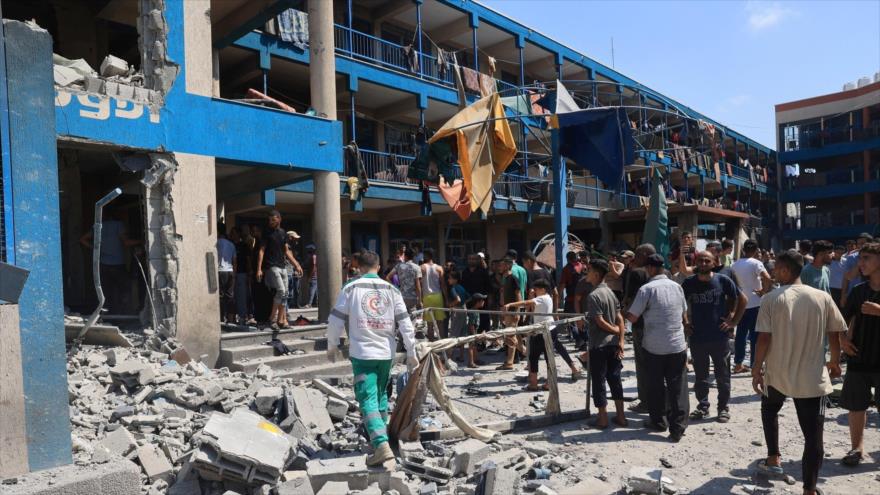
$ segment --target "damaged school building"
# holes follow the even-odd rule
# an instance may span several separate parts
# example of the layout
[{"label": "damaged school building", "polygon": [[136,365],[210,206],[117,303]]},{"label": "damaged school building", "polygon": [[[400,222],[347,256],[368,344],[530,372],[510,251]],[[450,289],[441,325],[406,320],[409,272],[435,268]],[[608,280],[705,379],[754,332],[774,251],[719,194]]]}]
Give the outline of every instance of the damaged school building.
[{"label": "damaged school building", "polygon": [[[12,413],[0,450],[17,441],[30,472],[67,465],[94,447],[71,445],[71,419],[63,413],[80,398],[112,384],[131,394],[88,413],[151,435],[170,417],[189,422],[195,410],[202,435],[212,434],[204,413],[215,408],[231,414],[227,419],[261,429],[259,420],[234,411],[262,393],[282,405],[287,389],[266,391],[274,374],[286,381],[313,377],[296,371],[306,361],[325,375],[337,369],[319,362],[321,324],[308,327],[312,334],[289,335],[310,355],[274,360],[255,350],[266,336],[221,331],[217,287],[217,228],[264,226],[267,211],[280,210],[285,230],[295,230],[318,246],[320,313],[310,316],[323,322],[341,279],[340,256],[367,247],[386,259],[403,243],[435,248],[441,259],[458,261],[482,248],[498,258],[509,248],[525,251],[550,232],[609,249],[635,245],[641,232],[654,168],[664,173],[671,225],[702,238],[758,238],[763,245],[778,244],[764,229],[776,224],[777,163],[775,151],[480,3],[464,0],[91,0],[1,0],[3,29],[0,46],[0,141],[3,170],[0,203],[0,261],[29,271],[15,313],[21,353],[0,363],[0,371],[19,375],[18,417]],[[412,178],[420,145],[466,104],[498,91],[516,141],[517,155],[493,185],[487,209],[460,217],[440,190]],[[546,103],[539,101],[563,82],[580,106],[624,107],[639,145],[620,185],[603,183],[586,168],[553,167]],[[102,216],[123,222],[127,241],[122,273],[101,275],[110,311],[94,323],[98,331],[122,322],[149,330],[126,358],[79,350],[69,356],[64,343],[77,337],[97,305],[90,239],[96,203],[109,197]],[[163,464],[189,453],[190,430],[162,452],[143,452],[143,459],[164,459],[157,474],[140,462],[150,483],[174,479]],[[124,456],[145,448],[119,432],[108,450]],[[179,385],[198,399],[183,412],[174,392],[156,393]],[[0,339],[9,338],[12,305],[0,305]],[[85,421],[73,428],[90,430],[95,444],[114,430]],[[313,442],[332,443],[324,426],[307,425]],[[266,460],[277,483],[290,458]],[[134,382],[128,383],[113,366],[130,358]],[[218,386],[185,384],[211,373],[224,381]],[[310,459],[326,444],[298,448]],[[341,409],[348,396],[324,390]],[[335,422],[352,421],[343,410],[336,412]],[[183,348],[186,358],[168,358]],[[105,370],[94,376],[79,369]]]}]

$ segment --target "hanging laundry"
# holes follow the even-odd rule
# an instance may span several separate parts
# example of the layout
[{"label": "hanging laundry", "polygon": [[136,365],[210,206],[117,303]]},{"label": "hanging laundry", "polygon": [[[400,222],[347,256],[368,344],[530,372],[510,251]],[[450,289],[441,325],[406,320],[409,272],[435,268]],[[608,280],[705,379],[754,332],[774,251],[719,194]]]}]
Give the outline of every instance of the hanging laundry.
[{"label": "hanging laundry", "polygon": [[526,95],[519,95],[515,96],[501,97],[501,104],[519,114],[528,115],[531,113],[531,104]]},{"label": "hanging laundry", "polygon": [[441,195],[450,207],[458,216],[462,221],[466,221],[472,212],[471,207],[469,194],[462,180],[456,179],[451,185],[444,181],[440,181],[438,188]]},{"label": "hanging laundry", "polygon": [[411,44],[402,48],[403,50],[404,56],[407,62],[409,70],[414,73],[418,73],[420,69],[418,52]]},{"label": "hanging laundry", "polygon": [[457,154],[465,187],[470,194],[472,212],[479,209],[488,214],[492,204],[492,196],[494,183],[516,156],[517,148],[500,100],[498,93],[481,99],[459,112],[443,125],[428,142],[435,143],[450,137],[455,137]]},{"label": "hanging laundry", "polygon": [[309,42],[308,15],[307,13],[294,9],[287,9],[277,16],[277,22],[280,36],[283,41],[292,43],[298,48],[302,50],[307,50]]},{"label": "hanging laundry", "polygon": [[480,93],[482,97],[488,96],[496,92],[496,82],[494,78],[489,75],[480,73],[479,76]]},{"label": "hanging laundry", "polygon": [[580,109],[567,89],[558,78],[556,81],[556,90],[550,91],[542,98],[538,102],[542,107],[547,109],[551,113],[557,114],[576,111]]},{"label": "hanging laundry", "polygon": [[625,166],[634,163],[634,141],[625,109],[619,108],[591,109],[557,114],[553,117],[559,128],[559,150],[560,154],[574,161],[579,167],[588,169],[601,180],[615,189],[620,183],[623,176]]},{"label": "hanging laundry", "polygon": [[489,69],[489,73],[493,75],[496,73],[496,61],[495,57],[487,56],[487,61]]},{"label": "hanging laundry", "polygon": [[361,191],[359,184],[359,178],[352,176],[348,177],[346,181],[349,189],[349,196],[350,200],[355,201],[359,199]]},{"label": "hanging laundry", "polygon": [[440,79],[445,79],[448,71],[448,62],[446,52],[441,48],[437,47],[437,54],[438,74]]},{"label": "hanging laundry", "polygon": [[346,174],[350,177],[357,177],[359,180],[359,187],[363,193],[368,189],[369,185],[367,172],[363,161],[360,154],[359,149],[355,141],[351,141],[345,148],[345,155]]},{"label": "hanging laundry", "polygon": [[419,182],[419,186],[421,194],[420,212],[422,216],[431,216],[432,212],[432,204],[428,185],[423,182]]},{"label": "hanging laundry", "polygon": [[460,69],[455,52],[452,52],[453,62],[453,68],[456,85],[459,101],[459,108],[464,109],[467,105],[467,97],[465,92],[465,88]]},{"label": "hanging laundry", "polygon": [[462,76],[464,81],[464,85],[466,89],[475,93],[481,93],[480,78],[480,73],[474,70],[467,67],[460,67],[462,72]]},{"label": "hanging laundry", "polygon": [[720,182],[721,180],[721,174],[719,162],[715,162],[714,165],[714,176],[715,180]]},{"label": "hanging laundry", "polygon": [[440,175],[447,179],[454,177],[454,161],[453,152],[451,146],[451,140],[437,140],[421,146],[420,150],[415,159],[410,165],[407,172],[407,178],[436,183],[440,181]]}]

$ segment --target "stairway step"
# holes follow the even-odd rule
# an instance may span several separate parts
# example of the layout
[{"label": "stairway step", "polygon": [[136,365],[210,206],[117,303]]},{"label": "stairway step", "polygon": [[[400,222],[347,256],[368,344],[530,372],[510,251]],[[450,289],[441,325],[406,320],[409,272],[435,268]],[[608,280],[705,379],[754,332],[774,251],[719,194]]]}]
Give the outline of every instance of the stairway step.
[{"label": "stairway step", "polygon": [[346,377],[351,378],[352,372],[351,361],[347,360],[340,360],[334,363],[326,362],[314,365],[282,370],[277,370],[275,374],[275,378],[287,378],[295,380],[309,380],[314,378],[333,377]]},{"label": "stairway step", "polygon": [[[244,330],[224,330],[221,334],[221,348],[228,348],[261,344],[271,339],[273,334],[271,330],[250,331]],[[324,337],[326,333],[327,324],[318,324],[295,327],[278,331],[277,335],[280,340],[285,341],[292,339],[300,339],[310,337]],[[241,329],[244,327],[236,327]]]},{"label": "stairway step", "polygon": [[[229,366],[234,363],[246,360],[251,360],[272,357],[276,355],[273,347],[264,343],[251,345],[228,347],[221,348],[219,357],[217,367]],[[326,338],[314,338],[310,337],[303,339],[291,338],[281,339],[284,344],[291,350],[302,350],[308,353],[314,351],[326,351]]]},{"label": "stairway step", "polygon": [[260,365],[264,364],[275,370],[293,369],[327,362],[326,353],[314,351],[306,354],[274,356],[233,362],[228,366],[231,371],[242,371],[248,373],[254,372]]}]

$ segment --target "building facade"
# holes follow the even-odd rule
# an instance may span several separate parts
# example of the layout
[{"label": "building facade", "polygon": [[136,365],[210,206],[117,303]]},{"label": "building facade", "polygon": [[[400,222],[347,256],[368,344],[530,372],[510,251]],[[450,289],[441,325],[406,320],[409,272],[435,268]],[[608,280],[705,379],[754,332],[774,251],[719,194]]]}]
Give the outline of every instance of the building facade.
[{"label": "building facade", "polygon": [[781,221],[780,228],[787,243],[802,239],[826,239],[837,243],[854,238],[861,232],[878,235],[878,210],[880,206],[880,73],[872,81],[865,78],[839,92],[776,105],[776,122],[778,135]]},{"label": "building facade", "polygon": [[[67,416],[56,412],[67,408],[63,313],[89,314],[95,306],[91,252],[82,241],[91,228],[95,202],[116,187],[123,192],[104,213],[126,229],[124,296],[116,303],[122,316],[140,315],[145,324],[177,337],[194,356],[214,364],[219,347],[216,257],[217,228],[264,226],[267,210],[280,209],[286,230],[296,230],[323,251],[317,232],[333,222],[316,211],[316,178],[339,172],[338,194],[343,252],[374,248],[385,260],[403,243],[435,248],[441,260],[458,260],[480,248],[499,258],[510,247],[522,252],[562,226],[589,244],[610,249],[637,244],[642,231],[651,167],[664,170],[671,225],[708,238],[766,238],[766,227],[776,225],[776,152],[682,104],[496,11],[469,0],[334,0],[334,75],[323,82],[314,77],[305,0],[147,0],[102,2],[1,0],[4,27],[0,71],[8,97],[0,99],[3,181],[0,259],[31,270],[20,309],[30,468],[37,469],[70,462]],[[508,113],[520,152],[496,185],[491,213],[460,220],[434,187],[427,189],[406,177],[422,134],[430,135],[459,110],[462,94],[467,103],[478,99],[487,86],[507,97],[525,97],[532,111]],[[638,140],[637,162],[627,167],[623,184],[603,184],[586,170],[573,168],[565,177],[565,202],[555,204],[549,191],[554,171],[544,110],[532,103],[561,79],[580,106],[625,106]],[[354,170],[343,158],[343,146],[356,142],[370,187],[362,195],[351,195],[348,177]],[[324,117],[312,100],[316,83],[334,87],[338,120]],[[459,85],[448,59],[469,70]],[[156,314],[144,312],[148,294]],[[693,128],[688,144],[681,134]]]}]

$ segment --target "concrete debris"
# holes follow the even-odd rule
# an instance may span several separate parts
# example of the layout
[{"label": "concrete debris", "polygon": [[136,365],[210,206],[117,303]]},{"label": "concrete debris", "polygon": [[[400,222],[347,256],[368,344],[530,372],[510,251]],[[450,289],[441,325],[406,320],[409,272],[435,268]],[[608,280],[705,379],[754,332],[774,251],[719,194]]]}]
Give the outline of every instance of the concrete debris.
[{"label": "concrete debris", "polygon": [[325,483],[325,484],[320,491],[318,491],[317,495],[348,495],[349,491],[349,487],[348,483],[344,482],[336,482],[333,481]]},{"label": "concrete debris", "polygon": [[662,469],[645,467],[632,467],[629,472],[627,483],[628,492],[632,493],[649,494],[654,495],[663,493]]},{"label": "concrete debris", "polygon": [[455,475],[460,474],[471,475],[475,470],[477,465],[488,457],[491,451],[489,445],[477,439],[468,439],[455,445],[453,450],[454,456],[452,460],[452,466]]},{"label": "concrete debris", "polygon": [[128,74],[129,70],[129,66],[126,61],[112,55],[108,54],[101,63],[100,70],[100,74],[105,77],[120,76]]}]

